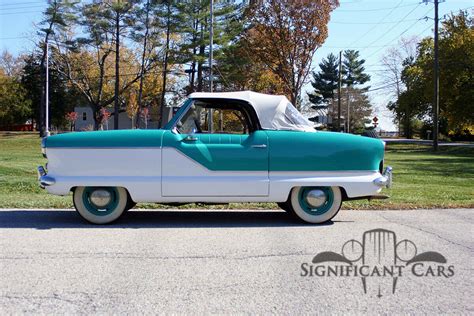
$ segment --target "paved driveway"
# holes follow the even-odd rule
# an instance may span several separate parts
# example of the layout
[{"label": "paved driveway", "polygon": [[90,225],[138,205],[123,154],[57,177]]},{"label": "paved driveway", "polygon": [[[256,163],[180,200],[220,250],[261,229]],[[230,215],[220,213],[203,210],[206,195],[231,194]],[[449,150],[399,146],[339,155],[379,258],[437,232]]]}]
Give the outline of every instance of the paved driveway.
[{"label": "paved driveway", "polygon": [[[289,314],[312,313],[367,313],[474,314],[473,262],[474,252],[474,210],[452,210],[380,211],[343,211],[329,225],[317,226],[305,225],[291,219],[282,211],[130,211],[118,224],[103,226],[87,225],[71,210],[0,210],[0,313],[155,313],[164,312],[187,313],[282,313]],[[340,261],[311,263],[316,254],[328,259],[328,251],[353,259],[362,253],[364,262],[355,260],[352,266],[367,266],[366,271],[354,268],[367,277],[341,272],[338,267],[350,265]],[[403,274],[378,276],[373,270],[383,271],[381,264],[393,265],[395,247],[399,257],[408,260],[416,253],[420,254],[432,251],[416,264],[396,263],[403,268]],[[439,254],[446,259],[446,263],[425,260],[441,260]],[[344,244],[351,239],[356,239],[343,249]],[[404,238],[412,241],[400,243]]]}]

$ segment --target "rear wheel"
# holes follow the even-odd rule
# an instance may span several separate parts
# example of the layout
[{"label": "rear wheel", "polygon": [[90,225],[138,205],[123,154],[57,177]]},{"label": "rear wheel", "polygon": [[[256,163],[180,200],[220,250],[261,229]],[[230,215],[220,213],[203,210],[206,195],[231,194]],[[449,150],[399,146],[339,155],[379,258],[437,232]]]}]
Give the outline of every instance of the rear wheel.
[{"label": "rear wheel", "polygon": [[332,219],[339,212],[342,202],[342,197],[340,187],[296,187],[291,190],[289,202],[291,206],[291,210],[297,217],[306,222],[318,224],[326,222]]},{"label": "rear wheel", "polygon": [[126,210],[129,200],[127,191],[123,188],[119,187],[79,187],[74,190],[73,199],[74,205],[78,213],[86,220],[95,224],[105,224],[110,223],[118,219],[123,213]]}]

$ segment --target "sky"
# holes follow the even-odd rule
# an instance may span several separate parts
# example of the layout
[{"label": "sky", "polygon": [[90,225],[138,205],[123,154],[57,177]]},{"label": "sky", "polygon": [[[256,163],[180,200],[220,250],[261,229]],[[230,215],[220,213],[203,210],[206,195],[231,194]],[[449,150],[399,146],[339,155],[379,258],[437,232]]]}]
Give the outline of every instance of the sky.
[{"label": "sky", "polygon": [[[371,76],[370,86],[375,89],[383,85],[381,81],[383,75],[381,61],[383,54],[391,47],[396,47],[399,41],[403,37],[409,38],[414,36],[422,38],[433,34],[433,27],[434,6],[432,2],[426,3],[416,0],[340,0],[340,6],[332,13],[329,25],[329,35],[322,47],[316,52],[312,67],[317,68],[318,63],[331,52],[338,56],[339,50],[352,49],[359,50],[361,57],[366,60],[366,70]],[[46,6],[46,0],[0,0],[0,51],[7,50],[14,55],[30,51],[34,44],[35,29],[41,20],[42,12]],[[385,130],[395,130],[392,114],[386,108],[386,103],[392,99],[385,90],[377,90],[370,93],[371,100],[375,108],[374,113],[379,119],[379,127]],[[474,10],[474,0],[447,0],[439,4],[439,15],[441,19],[445,14],[455,13],[462,9]],[[312,87],[307,85],[304,90],[308,90]]]}]

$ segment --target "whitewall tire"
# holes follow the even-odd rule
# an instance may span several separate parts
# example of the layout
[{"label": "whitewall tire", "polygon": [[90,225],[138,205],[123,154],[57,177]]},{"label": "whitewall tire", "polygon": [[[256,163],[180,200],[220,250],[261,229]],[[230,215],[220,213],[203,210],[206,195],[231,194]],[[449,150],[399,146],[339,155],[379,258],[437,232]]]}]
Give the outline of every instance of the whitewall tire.
[{"label": "whitewall tire", "polygon": [[73,199],[74,205],[78,213],[86,220],[94,224],[105,224],[110,223],[118,219],[124,212],[127,208],[129,198],[126,189],[119,187],[78,187],[74,190]]},{"label": "whitewall tire", "polygon": [[292,211],[297,217],[306,222],[311,223],[318,224],[326,222],[332,219],[337,214],[341,207],[342,201],[342,195],[339,187],[294,187],[290,194],[290,203]]}]

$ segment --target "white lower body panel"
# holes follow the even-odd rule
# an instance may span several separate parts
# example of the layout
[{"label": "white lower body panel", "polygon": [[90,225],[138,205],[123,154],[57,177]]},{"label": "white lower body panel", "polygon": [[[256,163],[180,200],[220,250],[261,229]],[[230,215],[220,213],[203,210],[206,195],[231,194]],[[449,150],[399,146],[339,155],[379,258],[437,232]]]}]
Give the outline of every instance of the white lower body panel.
[{"label": "white lower body panel", "polygon": [[[211,171],[172,148],[129,149],[104,149],[84,150],[59,148],[61,149],[48,149],[50,176],[55,179],[55,184],[46,187],[47,192],[58,195],[67,195],[74,186],[113,186],[126,188],[135,202],[213,202],[217,203],[238,202],[285,202],[292,188],[300,186],[335,186],[342,187],[349,198],[375,195],[382,189],[373,182],[382,175],[377,171],[330,171],[306,172],[226,171]],[[172,164],[161,164],[165,161],[172,162]]]}]

